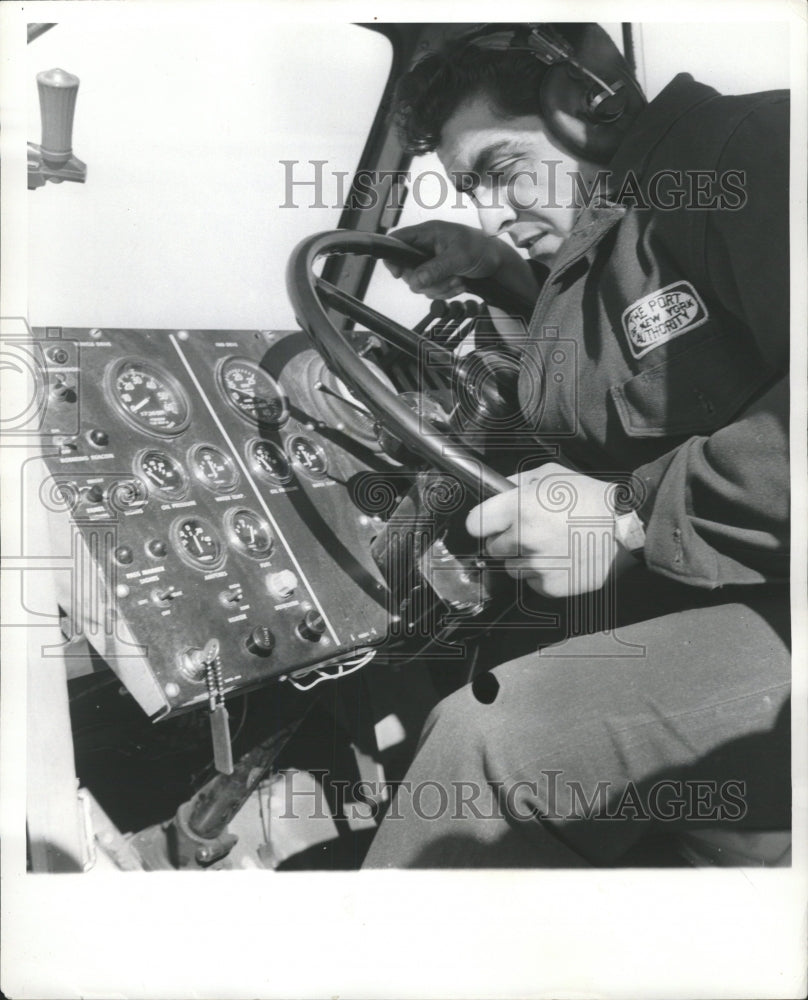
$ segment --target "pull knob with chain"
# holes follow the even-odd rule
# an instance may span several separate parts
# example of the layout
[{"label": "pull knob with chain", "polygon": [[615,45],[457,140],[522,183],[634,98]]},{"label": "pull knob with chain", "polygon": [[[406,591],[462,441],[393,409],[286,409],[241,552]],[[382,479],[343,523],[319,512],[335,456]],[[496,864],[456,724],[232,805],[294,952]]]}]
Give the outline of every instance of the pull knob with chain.
[{"label": "pull knob with chain", "polygon": [[196,666],[203,668],[208,691],[212,742],[215,768],[220,774],[231,775],[234,769],[231,738],[228,713],[225,704],[223,682],[223,672],[219,642],[215,638],[208,641],[202,650],[195,651],[192,655]]}]

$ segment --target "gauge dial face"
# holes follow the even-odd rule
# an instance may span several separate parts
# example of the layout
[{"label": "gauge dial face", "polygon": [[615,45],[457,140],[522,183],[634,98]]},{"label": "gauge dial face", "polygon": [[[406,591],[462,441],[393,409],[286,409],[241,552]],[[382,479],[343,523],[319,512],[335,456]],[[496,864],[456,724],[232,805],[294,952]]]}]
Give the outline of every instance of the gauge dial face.
[{"label": "gauge dial face", "polygon": [[171,529],[171,539],[180,557],[188,564],[195,568],[208,570],[219,567],[224,561],[223,547],[214,527],[206,519],[199,517],[183,517],[174,522]]},{"label": "gauge dial face", "polygon": [[289,438],[286,443],[288,453],[294,465],[311,478],[322,478],[328,474],[327,458],[324,449],[312,439],[301,434]]},{"label": "gauge dial face", "polygon": [[225,492],[234,488],[239,480],[239,474],[232,459],[224,452],[216,446],[205,444],[201,444],[194,447],[189,454],[189,465],[192,472],[197,479],[210,489],[219,492]]},{"label": "gauge dial face", "polygon": [[247,444],[246,455],[249,465],[253,472],[274,482],[280,484],[288,483],[293,478],[292,473],[288,460],[281,450],[271,442],[256,439]]},{"label": "gauge dial face", "polygon": [[187,483],[185,474],[180,464],[174,459],[161,451],[152,449],[141,452],[135,459],[135,470],[150,486],[154,491],[163,496],[174,499],[182,497],[185,492]]},{"label": "gauge dial face", "polygon": [[271,552],[273,544],[273,537],[271,529],[266,519],[250,509],[244,508],[239,508],[228,511],[225,517],[225,525],[227,529],[229,542],[239,551],[254,558],[264,558]]},{"label": "gauge dial face", "polygon": [[220,391],[231,407],[243,418],[252,424],[276,426],[282,423],[288,415],[286,398],[276,381],[257,364],[249,359],[233,357],[226,360],[220,365],[218,373],[218,383]]},{"label": "gauge dial face", "polygon": [[135,359],[122,359],[110,371],[107,381],[107,389],[116,406],[128,422],[137,428],[156,435],[173,436],[182,432],[188,425],[190,418],[190,405],[186,393],[174,377],[157,366]]}]

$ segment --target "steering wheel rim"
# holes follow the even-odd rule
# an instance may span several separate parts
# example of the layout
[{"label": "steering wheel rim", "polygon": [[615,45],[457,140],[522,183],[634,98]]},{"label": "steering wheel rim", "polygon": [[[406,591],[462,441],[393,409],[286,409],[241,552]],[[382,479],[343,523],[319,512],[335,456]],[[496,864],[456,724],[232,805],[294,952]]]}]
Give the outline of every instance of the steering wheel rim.
[{"label": "steering wheel rim", "polygon": [[[287,291],[298,322],[335,372],[399,441],[434,467],[454,476],[482,500],[512,489],[514,484],[436,429],[434,434],[423,434],[423,419],[373,376],[348,340],[329,318],[318,293],[318,284],[322,284],[314,273],[313,266],[317,259],[325,254],[339,252],[367,254],[408,267],[416,267],[427,259],[421,252],[391,237],[345,230],[320,232],[305,239],[291,253],[286,274]],[[467,281],[468,290],[507,308],[518,309],[523,303],[518,304],[493,281]],[[374,317],[387,321],[391,336],[405,339],[409,348],[420,342],[428,343],[430,351],[443,351],[426,338],[374,312]],[[364,303],[338,291],[339,296],[364,309]]]}]

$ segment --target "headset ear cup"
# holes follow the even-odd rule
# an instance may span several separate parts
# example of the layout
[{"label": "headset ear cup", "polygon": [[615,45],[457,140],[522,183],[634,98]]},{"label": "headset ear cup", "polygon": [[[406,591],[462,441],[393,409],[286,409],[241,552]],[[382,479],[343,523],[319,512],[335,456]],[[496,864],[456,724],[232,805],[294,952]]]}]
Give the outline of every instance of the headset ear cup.
[{"label": "headset ear cup", "polygon": [[[623,81],[615,94],[610,94],[567,65],[558,64],[549,68],[542,81],[539,98],[542,119],[549,130],[565,150],[579,158],[598,164],[608,164],[621,142],[625,131],[633,116],[635,88],[627,87]],[[642,104],[644,100],[638,91],[636,96]],[[630,113],[626,119],[627,109]]]},{"label": "headset ear cup", "polygon": [[590,88],[587,100],[587,115],[592,122],[603,124],[610,124],[618,121],[625,113],[629,96],[624,81],[617,81],[611,85],[612,92],[607,91],[597,85]]}]

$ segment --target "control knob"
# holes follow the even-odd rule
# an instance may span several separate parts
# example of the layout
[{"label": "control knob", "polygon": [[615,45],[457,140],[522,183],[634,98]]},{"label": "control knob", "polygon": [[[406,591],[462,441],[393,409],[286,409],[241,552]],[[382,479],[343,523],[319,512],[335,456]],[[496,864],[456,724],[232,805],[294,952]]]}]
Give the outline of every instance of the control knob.
[{"label": "control knob", "polygon": [[326,628],[325,622],[321,614],[314,609],[307,611],[303,619],[297,627],[298,634],[304,639],[311,642],[318,642],[325,632]]},{"label": "control knob", "polygon": [[265,657],[270,656],[274,648],[274,637],[272,632],[268,626],[262,625],[258,625],[250,632],[245,641],[245,645],[249,652],[256,656]]}]

